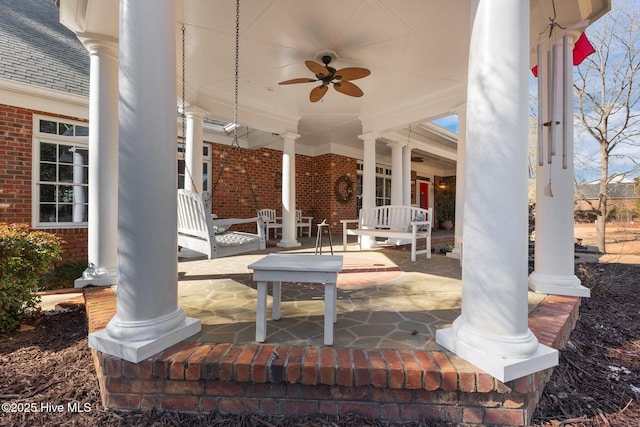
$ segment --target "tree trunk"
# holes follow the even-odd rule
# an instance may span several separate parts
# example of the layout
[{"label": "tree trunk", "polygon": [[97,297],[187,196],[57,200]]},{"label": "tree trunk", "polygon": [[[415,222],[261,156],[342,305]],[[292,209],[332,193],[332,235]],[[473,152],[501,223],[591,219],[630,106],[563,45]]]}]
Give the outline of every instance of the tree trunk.
[{"label": "tree trunk", "polygon": [[600,173],[599,206],[598,207],[596,225],[596,243],[598,248],[601,253],[606,253],[606,245],[605,241],[606,229],[607,205],[608,193],[608,169],[609,155],[607,149],[607,144],[601,143],[601,160],[602,158]]}]

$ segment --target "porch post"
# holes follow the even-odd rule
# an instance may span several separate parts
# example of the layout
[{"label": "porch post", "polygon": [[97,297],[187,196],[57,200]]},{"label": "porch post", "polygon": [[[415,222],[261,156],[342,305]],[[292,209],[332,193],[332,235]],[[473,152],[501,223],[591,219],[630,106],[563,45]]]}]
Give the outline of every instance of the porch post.
[{"label": "porch post", "polygon": [[196,107],[187,107],[185,112],[186,124],[185,147],[185,189],[198,193],[202,193],[203,172],[202,168],[203,150],[203,119],[205,111]]},{"label": "porch post", "polygon": [[528,105],[529,1],[495,0],[473,0],[474,18],[471,34],[468,85],[466,175],[464,235],[465,239],[462,276],[462,312],[451,327],[437,331],[436,342],[504,382],[555,366],[558,362],[558,351],[540,344],[528,327],[527,286],[527,179]]},{"label": "porch post", "polygon": [[89,267],[83,272],[82,276],[74,281],[74,287],[79,288],[89,285],[100,286],[117,284],[117,246],[118,142],[117,128],[118,124],[118,51],[117,40],[83,33],[76,34],[90,53],[89,140],[89,154],[88,255]]},{"label": "porch post", "polygon": [[[536,174],[535,258],[533,271],[529,277],[529,288],[535,292],[561,295],[590,297],[590,290],[582,285],[575,273],[574,252],[574,190],[573,133],[573,78],[572,51],[573,45],[579,34],[568,33],[567,47],[564,50],[562,37],[556,43],[556,75],[549,75],[545,53],[542,63],[538,65],[538,78],[543,79],[544,90],[539,96],[542,100],[543,110],[539,115],[539,120],[560,123],[543,133],[544,141],[543,147],[548,150],[549,132],[554,132],[555,152],[549,164],[547,152],[542,156],[543,166],[538,162]],[[548,84],[555,79],[555,117],[550,117]],[[563,118],[563,96],[567,96],[566,103],[568,110]]]},{"label": "porch post", "polygon": [[403,168],[402,145],[398,142],[393,141],[387,144],[390,147],[392,155],[392,169],[391,192],[391,205],[403,205]]},{"label": "porch post", "polygon": [[467,119],[466,110],[466,104],[457,111],[458,119],[458,134],[457,147],[456,170],[456,183],[454,235],[454,249],[446,255],[456,259],[460,259],[462,255],[463,233],[464,210],[465,188],[465,174],[466,152],[466,134],[467,130],[466,123]]},{"label": "porch post", "polygon": [[298,247],[302,245],[296,239],[297,231],[295,214],[296,204],[296,185],[295,146],[295,140],[301,136],[292,132],[288,132],[282,135],[284,141],[283,152],[282,175],[282,240],[276,244],[280,247]]},{"label": "porch post", "polygon": [[[362,207],[363,209],[374,208],[376,205],[375,195],[376,177],[376,134],[370,132],[359,136],[364,145],[363,158],[363,170]],[[369,248],[375,245],[375,239],[370,236],[361,236],[361,243],[363,248]]]},{"label": "porch post", "polygon": [[412,147],[409,145],[404,145],[402,148],[402,161],[403,165],[402,172],[403,194],[402,201],[402,205],[407,206],[411,206],[411,196],[412,192],[411,179],[411,157]]},{"label": "porch post", "polygon": [[177,303],[177,213],[175,140],[176,136],[176,96],[175,3],[171,0],[120,0],[119,149],[118,240],[118,278],[116,314],[104,329],[89,336],[89,347],[135,363],[169,347],[200,331],[200,320],[187,317]]}]

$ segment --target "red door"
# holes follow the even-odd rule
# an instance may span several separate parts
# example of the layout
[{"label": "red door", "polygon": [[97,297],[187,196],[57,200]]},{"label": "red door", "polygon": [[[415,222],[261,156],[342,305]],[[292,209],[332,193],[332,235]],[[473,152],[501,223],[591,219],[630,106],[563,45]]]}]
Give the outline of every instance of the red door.
[{"label": "red door", "polygon": [[428,209],[429,205],[429,183],[427,182],[419,182],[419,207],[421,208]]}]

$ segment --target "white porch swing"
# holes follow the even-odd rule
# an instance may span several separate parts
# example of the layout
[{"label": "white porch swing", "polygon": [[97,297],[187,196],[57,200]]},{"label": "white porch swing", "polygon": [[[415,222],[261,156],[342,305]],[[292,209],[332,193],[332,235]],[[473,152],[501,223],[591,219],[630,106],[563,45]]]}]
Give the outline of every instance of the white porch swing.
[{"label": "white porch swing", "polygon": [[[264,232],[264,223],[261,217],[243,218],[213,219],[211,212],[211,205],[206,193],[199,193],[179,188],[177,195],[178,219],[178,245],[184,248],[204,254],[210,259],[236,255],[266,248],[266,244]],[[232,150],[240,151],[237,132],[238,114],[238,75],[239,53],[239,0],[236,1],[236,38],[235,61],[235,88],[234,111],[234,132],[232,144],[224,154],[218,176],[212,187],[211,199],[213,199]],[[183,68],[182,85],[183,135],[184,133],[185,91],[185,29],[183,25],[182,34],[182,64]],[[227,231],[231,226],[255,222],[256,228],[256,234],[237,231]],[[254,206],[257,212],[257,198],[250,178],[245,160],[242,158],[246,178],[253,197]],[[185,173],[193,180],[187,165],[185,163]]]}]

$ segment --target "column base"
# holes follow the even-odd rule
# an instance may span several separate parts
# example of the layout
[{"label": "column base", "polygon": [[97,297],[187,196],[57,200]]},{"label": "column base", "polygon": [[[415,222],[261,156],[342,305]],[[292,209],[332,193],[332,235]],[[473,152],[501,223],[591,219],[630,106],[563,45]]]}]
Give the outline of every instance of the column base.
[{"label": "column base", "polygon": [[74,288],[82,288],[89,285],[96,286],[104,286],[117,285],[117,273],[116,269],[109,269],[97,268],[91,264],[83,273],[82,277],[74,280]]},{"label": "column base", "polygon": [[541,274],[534,271],[529,275],[528,284],[530,289],[537,293],[541,293],[567,296],[590,297],[590,289],[581,285],[581,282],[576,275],[566,276]]},{"label": "column base", "polygon": [[436,331],[436,342],[440,345],[478,367],[482,369],[503,383],[535,373],[555,366],[559,364],[557,350],[538,343],[537,347],[534,353],[529,356],[522,358],[515,358],[501,357],[483,351],[473,347],[456,337],[453,326],[452,328],[441,329]]},{"label": "column base", "polygon": [[201,331],[201,323],[199,319],[185,317],[184,321],[174,329],[152,339],[140,341],[125,341],[109,336],[107,329],[103,329],[89,335],[88,343],[90,348],[94,349],[133,363],[137,363],[174,345]]},{"label": "column base", "polygon": [[286,241],[282,240],[276,244],[276,246],[286,248],[300,247],[301,245],[301,243],[300,243],[295,240],[291,241]]}]

